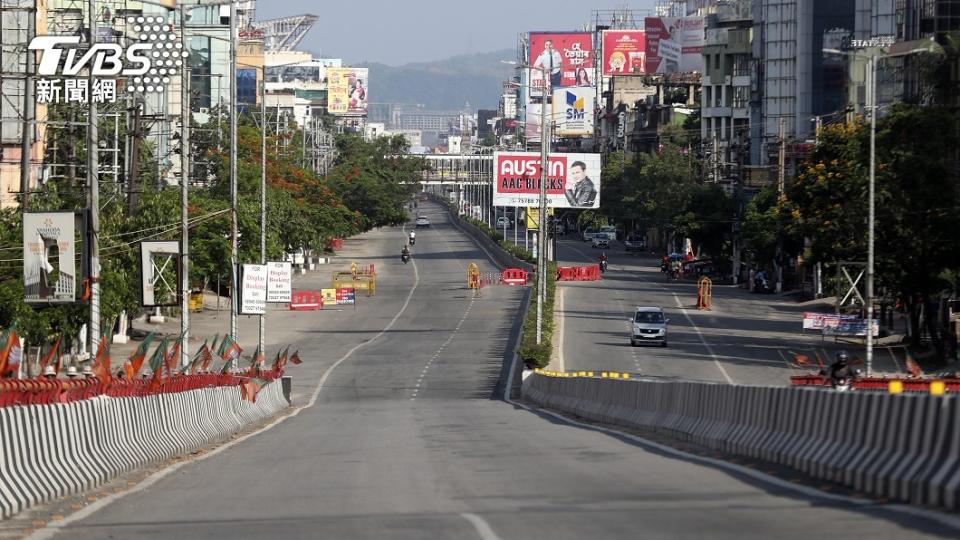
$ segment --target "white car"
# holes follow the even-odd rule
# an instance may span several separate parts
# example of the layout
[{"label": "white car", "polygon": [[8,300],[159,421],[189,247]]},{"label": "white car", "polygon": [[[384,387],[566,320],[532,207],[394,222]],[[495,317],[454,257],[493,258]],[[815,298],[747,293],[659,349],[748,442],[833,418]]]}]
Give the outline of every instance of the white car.
[{"label": "white car", "polygon": [[497,218],[496,227],[498,229],[508,228],[512,227],[512,223],[510,219],[505,216],[501,216]]},{"label": "white car", "polygon": [[417,228],[426,227],[430,227],[431,223],[429,219],[423,216],[418,216],[416,219],[416,226]]},{"label": "white car", "polygon": [[598,236],[593,237],[592,244],[592,248],[609,248],[609,241],[606,236]]},{"label": "white car", "polygon": [[631,325],[630,340],[631,346],[636,346],[642,343],[656,343],[663,347],[667,347],[667,324],[669,321],[660,307],[637,307],[634,311],[634,317],[627,322]]}]

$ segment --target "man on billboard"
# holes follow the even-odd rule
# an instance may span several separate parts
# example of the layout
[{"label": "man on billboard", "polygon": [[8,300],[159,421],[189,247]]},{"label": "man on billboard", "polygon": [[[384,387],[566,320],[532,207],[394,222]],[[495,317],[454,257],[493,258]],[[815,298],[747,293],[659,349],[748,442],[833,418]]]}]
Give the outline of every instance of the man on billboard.
[{"label": "man on billboard", "polygon": [[548,39],[544,41],[544,49],[536,59],[534,63],[534,67],[539,68],[545,68],[550,75],[550,87],[556,87],[560,86],[562,78],[561,70],[562,66],[562,58],[560,53],[554,49],[552,40]]},{"label": "man on billboard", "polygon": [[566,183],[567,187],[565,191],[565,195],[571,207],[588,208],[593,208],[597,193],[594,183],[586,174],[586,164],[582,161],[574,161],[569,168],[569,175]]}]

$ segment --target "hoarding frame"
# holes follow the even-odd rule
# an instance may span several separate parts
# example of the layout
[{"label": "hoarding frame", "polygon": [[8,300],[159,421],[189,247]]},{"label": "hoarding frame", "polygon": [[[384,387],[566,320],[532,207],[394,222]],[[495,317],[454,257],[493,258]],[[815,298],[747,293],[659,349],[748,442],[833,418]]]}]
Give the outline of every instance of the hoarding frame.
[{"label": "hoarding frame", "polygon": [[[181,267],[180,260],[182,253],[182,246],[179,240],[173,241],[140,241],[140,266],[141,304],[144,308],[167,307],[173,307],[180,306],[183,293],[181,282]],[[168,292],[173,294],[174,298],[166,303],[157,303],[156,285],[158,281],[162,281],[166,286]],[[163,277],[163,273],[170,262],[174,263],[172,270],[175,274],[175,287],[170,285]],[[157,268],[155,261],[157,255],[165,257],[162,268]],[[151,283],[147,282],[156,275],[156,279]],[[158,270],[155,275],[153,270]]]},{"label": "hoarding frame", "polygon": [[[54,212],[26,212],[23,216],[23,268],[24,302],[28,304],[57,305],[77,303],[77,271],[76,259],[77,229],[77,213],[73,211],[56,211]],[[50,264],[48,251],[55,242],[57,249],[57,267]],[[57,283],[52,286],[44,284],[50,273],[59,267]],[[39,250],[38,239],[43,240],[43,254]],[[40,296],[41,291],[52,289],[49,295]],[[68,237],[60,232],[64,227],[69,231]],[[30,248],[34,246],[38,248],[36,253]],[[68,268],[71,272],[63,272],[64,268]],[[37,294],[30,294],[35,289]]]},{"label": "hoarding frame", "polygon": [[[547,194],[547,208],[582,209],[597,209],[600,205],[602,178],[601,157],[599,153],[550,153],[549,158]],[[540,167],[540,152],[494,152],[494,186],[493,205],[501,207],[528,207],[540,205],[539,187]],[[590,204],[576,205],[570,204],[573,199],[590,200]]]}]

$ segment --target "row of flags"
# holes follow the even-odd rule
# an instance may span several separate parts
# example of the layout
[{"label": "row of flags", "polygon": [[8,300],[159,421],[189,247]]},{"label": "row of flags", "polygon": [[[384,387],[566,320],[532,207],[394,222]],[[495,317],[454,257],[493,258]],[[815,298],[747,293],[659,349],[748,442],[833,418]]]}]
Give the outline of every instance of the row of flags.
[{"label": "row of flags", "polygon": [[[152,393],[162,387],[163,383],[175,373],[183,375],[193,375],[199,372],[209,372],[214,359],[218,357],[223,361],[220,373],[229,373],[240,361],[243,349],[230,335],[215,336],[210,344],[206,340],[189,363],[177,370],[177,365],[182,352],[183,334],[171,342],[166,336],[162,339],[147,360],[149,350],[156,337],[151,331],[125,361],[122,367],[123,375],[132,380],[140,374],[145,362],[153,372],[149,388]],[[14,329],[9,329],[0,334],[0,378],[19,373],[23,355],[23,351],[18,335]],[[243,375],[244,379],[241,385],[241,396],[246,400],[255,401],[257,392],[268,381],[260,377],[266,362],[265,354],[258,346],[251,358],[251,363]],[[106,388],[112,381],[110,349],[107,333],[103,333],[91,369],[93,374]],[[62,364],[62,336],[59,336],[40,362],[41,373],[48,372],[47,368],[52,367],[53,374],[58,374]],[[289,345],[282,352],[278,352],[272,363],[272,370],[283,369],[288,362],[297,365],[303,363],[297,350],[291,356]]]}]

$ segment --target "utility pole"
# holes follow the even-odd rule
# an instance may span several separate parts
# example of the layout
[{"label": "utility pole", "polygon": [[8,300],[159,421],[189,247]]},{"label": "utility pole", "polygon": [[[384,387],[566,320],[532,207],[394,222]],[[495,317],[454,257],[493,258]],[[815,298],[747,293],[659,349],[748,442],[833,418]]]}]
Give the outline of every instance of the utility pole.
[{"label": "utility pole", "polygon": [[[778,195],[783,195],[785,188],[785,118],[781,117],[779,121],[779,144],[778,167]],[[783,240],[782,231],[778,233],[778,243],[776,253],[776,259],[774,262],[776,270],[777,278],[775,286],[775,292],[778,293],[782,292],[783,283],[782,276],[783,272],[780,260],[783,250]]]},{"label": "utility pole", "polygon": [[130,216],[134,216],[137,210],[139,195],[138,174],[139,176],[139,156],[141,128],[141,104],[139,99],[135,96],[133,99],[133,124],[132,133],[130,137],[131,144],[130,159],[128,169],[127,194],[128,212]]},{"label": "utility pole", "polygon": [[[190,71],[185,64],[181,72],[181,151],[180,155],[181,169],[181,250],[180,262],[181,282],[181,333],[182,337],[180,362],[182,367],[190,363],[189,345],[190,313],[189,308],[189,257],[188,196],[190,173],[190,166],[189,162],[190,146],[191,113],[190,100]],[[185,18],[186,14],[185,4],[180,4],[180,42],[186,44]]]},{"label": "utility pole", "polygon": [[[100,322],[100,298],[99,227],[99,155],[98,113],[96,101],[93,96],[95,78],[91,68],[88,83],[89,114],[86,146],[87,156],[87,179],[89,194],[89,269],[90,305],[88,337],[91,354],[96,355],[101,333]],[[98,30],[96,10],[96,0],[88,0],[89,26],[89,36],[88,43],[91,49],[96,43]]]},{"label": "utility pole", "polygon": [[542,92],[541,119],[541,156],[540,179],[540,206],[538,241],[538,290],[536,344],[542,343],[543,307],[546,298],[547,260],[546,252],[547,246],[547,192],[546,188],[549,168],[549,129],[547,123],[546,107],[548,74],[545,68],[541,68],[544,84]]},{"label": "utility pole", "polygon": [[868,377],[872,376],[873,354],[874,277],[875,203],[875,153],[876,131],[876,111],[877,107],[876,90],[876,65],[879,59],[875,56],[871,56],[868,65],[870,77],[870,85],[868,93],[870,104],[870,159],[868,221],[868,251],[865,304],[866,310],[866,373]]},{"label": "utility pole", "polygon": [[[24,99],[23,104],[23,116],[21,144],[21,206],[23,213],[29,209],[30,176],[30,158],[35,117],[35,103],[33,95],[34,82],[33,78],[35,53],[28,50],[25,55]],[[36,32],[35,28],[37,11],[35,7],[27,11],[27,33],[26,40],[29,44]]]},{"label": "utility pole", "polygon": [[[265,99],[266,93],[265,89],[266,85],[265,76],[261,82],[260,92],[261,106],[261,203],[260,221],[261,223],[260,234],[260,265],[266,265],[266,181],[266,169],[267,165],[266,152],[266,110]],[[259,325],[259,349],[262,355],[266,354],[265,344],[266,326],[267,315],[265,309],[263,314],[260,316]],[[306,129],[303,133],[304,140],[306,136]]]},{"label": "utility pole", "polygon": [[237,339],[237,319],[239,308],[239,300],[238,233],[237,150],[237,110],[236,65],[236,35],[237,31],[236,20],[236,0],[230,3],[230,26],[229,71],[228,76],[230,88],[230,171],[231,217],[231,291],[230,335],[232,339]]}]

